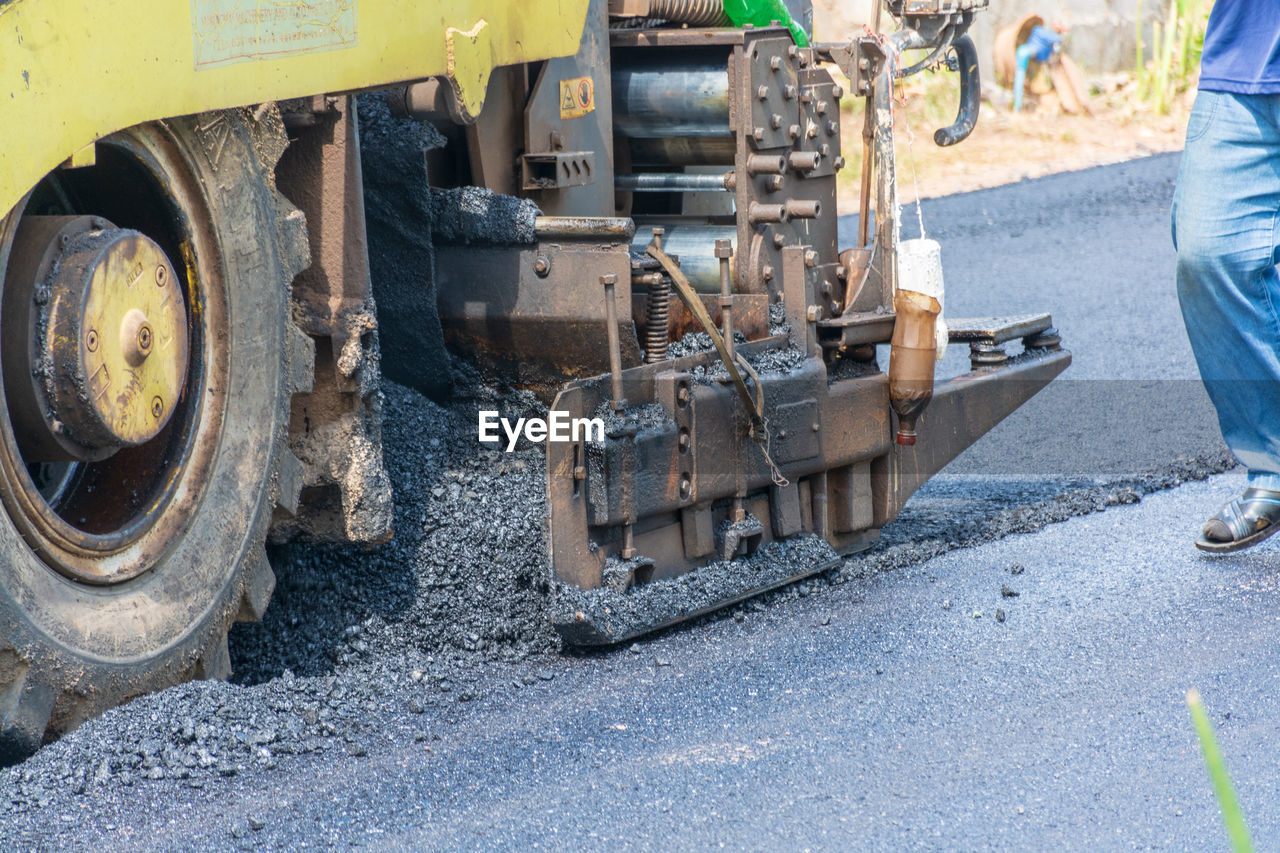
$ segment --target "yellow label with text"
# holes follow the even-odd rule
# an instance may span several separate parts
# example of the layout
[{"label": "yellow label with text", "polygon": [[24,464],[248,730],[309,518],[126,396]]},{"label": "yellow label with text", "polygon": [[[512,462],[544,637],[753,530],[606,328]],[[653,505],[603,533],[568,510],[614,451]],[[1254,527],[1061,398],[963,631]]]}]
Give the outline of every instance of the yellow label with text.
[{"label": "yellow label with text", "polygon": [[560,118],[565,119],[581,117],[595,110],[594,83],[592,77],[580,77],[560,81]]}]

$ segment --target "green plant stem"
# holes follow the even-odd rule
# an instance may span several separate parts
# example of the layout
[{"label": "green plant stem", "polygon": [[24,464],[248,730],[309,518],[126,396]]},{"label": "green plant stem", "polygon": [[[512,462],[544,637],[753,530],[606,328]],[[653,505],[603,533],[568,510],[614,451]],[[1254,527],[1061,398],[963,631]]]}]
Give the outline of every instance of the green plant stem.
[{"label": "green plant stem", "polygon": [[1197,690],[1193,689],[1187,692],[1186,700],[1201,747],[1211,781],[1233,849],[1237,853],[1252,853],[1253,847],[1250,835],[1217,744],[1213,729]]}]

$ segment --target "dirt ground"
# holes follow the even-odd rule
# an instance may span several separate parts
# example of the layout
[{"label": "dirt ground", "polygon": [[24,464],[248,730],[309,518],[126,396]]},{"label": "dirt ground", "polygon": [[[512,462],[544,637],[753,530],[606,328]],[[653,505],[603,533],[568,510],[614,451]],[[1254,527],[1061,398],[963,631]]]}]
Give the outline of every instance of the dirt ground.
[{"label": "dirt ground", "polygon": [[[958,102],[958,76],[951,72],[922,72],[899,85],[900,111],[904,121],[897,148],[901,200],[906,204],[914,199],[913,172],[921,199],[986,188],[1050,174],[1115,163],[1182,148],[1186,122],[1195,93],[1194,80],[1174,97],[1168,114],[1158,116],[1142,98],[1132,73],[1096,74],[1085,68],[1083,72],[1091,91],[1091,115],[1068,115],[1060,108],[1046,76],[1031,79],[1022,112],[1013,113],[1011,92],[984,78],[982,106],[978,126],[969,139],[952,149],[941,149],[932,142],[933,130],[953,122]],[[851,98],[844,99],[843,150],[848,166],[841,174],[840,213],[856,213],[861,157],[862,107]],[[814,0],[815,30],[830,39],[834,33],[853,33],[861,30],[863,2]]]},{"label": "dirt ground", "polygon": [[[1181,149],[1194,90],[1179,95],[1168,115],[1157,115],[1133,98],[1134,84],[1122,76],[1093,81],[1100,92],[1092,98],[1093,115],[1068,115],[1059,109],[1051,95],[1039,100],[1030,97],[1021,112],[1015,114],[1007,103],[1007,93],[986,86],[990,99],[984,99],[977,127],[968,140],[950,149],[939,148],[932,142],[933,129],[950,123],[957,103],[955,74],[925,72],[902,87],[903,132],[899,133],[897,149],[901,201],[906,204],[914,199],[913,175],[921,199],[996,186],[1058,172],[1073,171]],[[861,161],[862,108],[851,103],[842,127],[843,148],[850,167],[843,172],[840,193],[840,213],[856,212],[858,201],[857,176]]]}]

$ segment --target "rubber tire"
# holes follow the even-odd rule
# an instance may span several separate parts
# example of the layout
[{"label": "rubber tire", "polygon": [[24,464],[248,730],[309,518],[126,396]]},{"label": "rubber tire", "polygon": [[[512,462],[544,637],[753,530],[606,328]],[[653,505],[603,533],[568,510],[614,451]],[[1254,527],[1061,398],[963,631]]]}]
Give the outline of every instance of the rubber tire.
[{"label": "rubber tire", "polygon": [[0,763],[11,763],[86,719],[137,696],[195,678],[230,676],[226,634],[233,621],[259,619],[275,584],[263,545],[278,497],[292,393],[309,388],[315,350],[291,320],[290,283],[309,260],[303,216],[275,190],[273,168],[287,143],[278,111],[272,107],[257,114],[236,110],[155,122],[121,132],[172,157],[167,166],[185,171],[187,186],[200,186],[221,260],[227,339],[209,343],[225,353],[227,389],[219,438],[187,525],[151,568],[132,580],[106,587],[77,583],[52,570],[23,542],[7,512],[0,512]]}]

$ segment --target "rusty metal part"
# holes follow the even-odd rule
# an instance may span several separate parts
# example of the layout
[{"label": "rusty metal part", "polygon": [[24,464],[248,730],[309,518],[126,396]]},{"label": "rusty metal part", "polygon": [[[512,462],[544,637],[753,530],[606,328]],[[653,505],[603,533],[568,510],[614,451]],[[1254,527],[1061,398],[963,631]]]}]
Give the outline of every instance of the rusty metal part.
[{"label": "rusty metal part", "polygon": [[[623,394],[622,381],[622,367],[621,352],[618,329],[617,299],[615,290],[617,282],[617,275],[611,273],[600,276],[600,282],[605,289],[606,320],[612,395],[610,403],[612,410],[619,411],[626,408],[627,403]],[[624,559],[628,559],[633,555],[624,553]]]},{"label": "rusty metal part", "polygon": [[961,318],[948,321],[948,340],[970,343],[970,363],[975,370],[1006,364],[1012,357],[1004,350],[1004,345],[1021,338],[1025,349],[1055,351],[1060,350],[1061,339],[1053,328],[1051,315],[1046,313],[1016,316],[1005,318]]},{"label": "rusty metal part", "polygon": [[820,215],[821,203],[816,200],[789,199],[784,205],[787,219],[815,219]]},{"label": "rusty metal part", "polygon": [[[829,496],[829,512],[850,517],[870,518],[853,507],[870,502],[870,460],[889,450],[887,385],[882,374],[829,382],[820,359],[807,359],[793,372],[760,375],[766,414],[775,432],[770,453],[792,484],[776,493],[773,476],[754,441],[749,440],[737,391],[720,383],[694,384],[687,379],[693,369],[717,364],[718,355],[706,353],[627,371],[624,377],[633,405],[659,401],[672,417],[668,424],[629,435],[609,436],[598,449],[561,444],[548,447],[548,493],[551,504],[551,542],[554,572],[561,581],[585,588],[599,587],[605,559],[619,547],[610,531],[625,523],[634,523],[636,550],[654,561],[653,579],[676,576],[719,556],[714,541],[703,542],[695,534],[699,526],[709,531],[730,518],[734,505],[719,499],[742,495],[745,512],[766,520],[779,515],[779,524],[766,524],[759,533],[761,542],[812,530],[810,475],[853,465],[862,487]],[[573,383],[558,397],[554,408],[571,412],[595,411],[607,389],[598,379]],[[858,547],[875,539],[866,527],[837,532],[831,535],[843,547]],[[574,457],[588,459],[587,484],[575,494],[572,481],[564,477]],[[782,343],[773,339],[738,346],[737,354],[749,359]],[[683,526],[681,512],[705,518],[705,525]],[[644,467],[634,467],[633,459],[646,459]],[[781,513],[770,512],[776,502]]]},{"label": "rusty metal part", "polygon": [[48,461],[101,460],[125,447],[135,447],[150,441],[167,425],[185,386],[188,356],[186,307],[172,263],[155,241],[136,231],[119,229],[103,218],[84,216],[25,217],[16,234],[7,283],[16,299],[4,316],[5,371],[22,452],[28,459]]},{"label": "rusty metal part", "polygon": [[[453,350],[520,385],[530,387],[548,399],[569,379],[609,372],[607,319],[598,276],[611,273],[618,277],[616,286],[621,354],[624,368],[640,364],[640,349],[632,321],[631,270],[628,249],[634,224],[629,220],[608,220],[608,227],[586,227],[605,220],[566,222],[540,232],[548,235],[532,246],[486,247],[482,252],[466,246],[437,246],[438,304],[446,341]],[[544,275],[534,268],[538,257],[546,259]],[[616,238],[590,236],[603,233],[620,235]]]},{"label": "rusty metal part", "polygon": [[889,342],[893,333],[895,322],[895,314],[873,311],[866,312],[847,312],[839,316],[819,321],[817,325],[819,341],[822,347],[830,350]]},{"label": "rusty metal part", "polygon": [[[1069,353],[1042,353],[1006,367],[958,378],[938,389],[933,406],[918,422],[921,445],[895,448],[891,444],[887,378],[876,370],[861,377],[830,379],[820,359],[808,359],[792,371],[759,379],[765,385],[766,415],[775,428],[774,457],[792,485],[777,488],[753,444],[745,438],[734,392],[721,383],[690,384],[692,371],[712,366],[718,357],[710,353],[628,370],[623,378],[635,405],[657,401],[669,414],[666,424],[608,435],[603,445],[549,444],[547,477],[553,569],[558,580],[584,589],[601,587],[606,563],[626,548],[651,565],[647,581],[678,576],[710,561],[742,554],[740,541],[715,535],[735,520],[767,519],[755,528],[755,545],[806,533],[821,535],[841,554],[867,547],[924,481],[1057,375],[1070,361]],[[556,399],[555,408],[575,414],[595,411],[608,392],[602,377],[573,383]],[[570,642],[593,645],[625,639],[585,614],[582,622],[556,626]],[[776,339],[741,346],[738,352],[750,358],[779,345]],[[586,459],[585,485],[572,477],[574,459]],[[760,591],[745,580],[740,595]],[[635,631],[653,630],[670,621],[664,619]],[[824,568],[815,564],[794,577]]]},{"label": "rusty metal part", "polygon": [[748,220],[751,225],[755,225],[767,223],[785,223],[789,217],[788,205],[782,204],[765,204],[758,202],[752,202],[748,211]]},{"label": "rusty metal part", "polygon": [[724,239],[717,239],[715,245],[715,256],[719,262],[720,274],[720,301],[722,332],[730,358],[734,358],[735,350],[733,311],[734,299],[732,288],[730,267],[732,255],[732,244],[730,240]]},{"label": "rusty metal part", "polygon": [[[718,226],[673,224],[666,226],[662,246],[668,253],[679,258],[682,271],[700,293],[717,293],[719,289],[719,263],[714,254],[714,248],[717,240],[726,239],[732,242],[736,236],[736,229],[731,226]],[[636,253],[643,253],[649,241],[641,236],[632,241],[631,250]]]},{"label": "rusty metal part", "polygon": [[750,154],[746,159],[746,173],[751,176],[762,175],[782,175],[786,170],[789,161],[780,155],[758,154]]},{"label": "rusty metal part", "polygon": [[616,241],[630,240],[635,234],[635,222],[629,218],[576,216],[538,216],[534,222],[535,237],[540,240],[583,240]]},{"label": "rusty metal part", "polygon": [[1056,329],[1051,326],[1050,327],[1033,335],[1028,336],[1023,339],[1023,345],[1026,350],[1041,349],[1056,351],[1061,349],[1061,338]]},{"label": "rusty metal part", "polygon": [[521,156],[521,189],[527,191],[539,191],[591,185],[596,182],[596,163],[594,151],[554,151],[545,153],[527,154]]},{"label": "rusty metal part", "polygon": [[318,541],[380,543],[392,536],[392,498],[382,459],[377,324],[370,282],[358,132],[353,96],[313,98],[294,107],[292,111],[311,114],[315,121],[295,126],[295,136],[276,170],[279,189],[305,214],[310,240],[311,264],[293,283],[294,319],[315,344],[315,380],[310,392],[294,395],[289,441],[292,452],[302,463],[300,482],[303,500],[297,513],[276,512],[271,535],[276,542],[298,537]]},{"label": "rusty metal part", "polygon": [[647,286],[645,311],[646,319],[644,334],[645,363],[655,363],[666,360],[670,330],[671,284],[665,276],[656,275],[649,282]]},{"label": "rusty metal part", "polygon": [[728,27],[730,22],[725,12],[723,0],[610,0],[609,13],[611,17],[632,18],[644,18],[675,23],[681,23],[693,27]]},{"label": "rusty metal part", "polygon": [[[769,336],[768,294],[734,294],[733,321],[735,331],[750,341]],[[701,331],[701,326],[680,300],[673,300],[669,307],[669,340],[678,340],[691,332]],[[635,318],[637,334],[642,337],[647,334],[646,318],[647,294],[633,291],[632,302],[632,313]],[[719,294],[698,293],[699,299],[714,322],[723,327],[724,320]],[[890,329],[892,324],[892,315],[888,316]]]},{"label": "rusty metal part", "polygon": [[948,339],[955,342],[983,342],[991,344],[1002,344],[1021,338],[1027,338],[1052,330],[1052,316],[1047,313],[1039,313],[1004,317],[948,318]]}]

